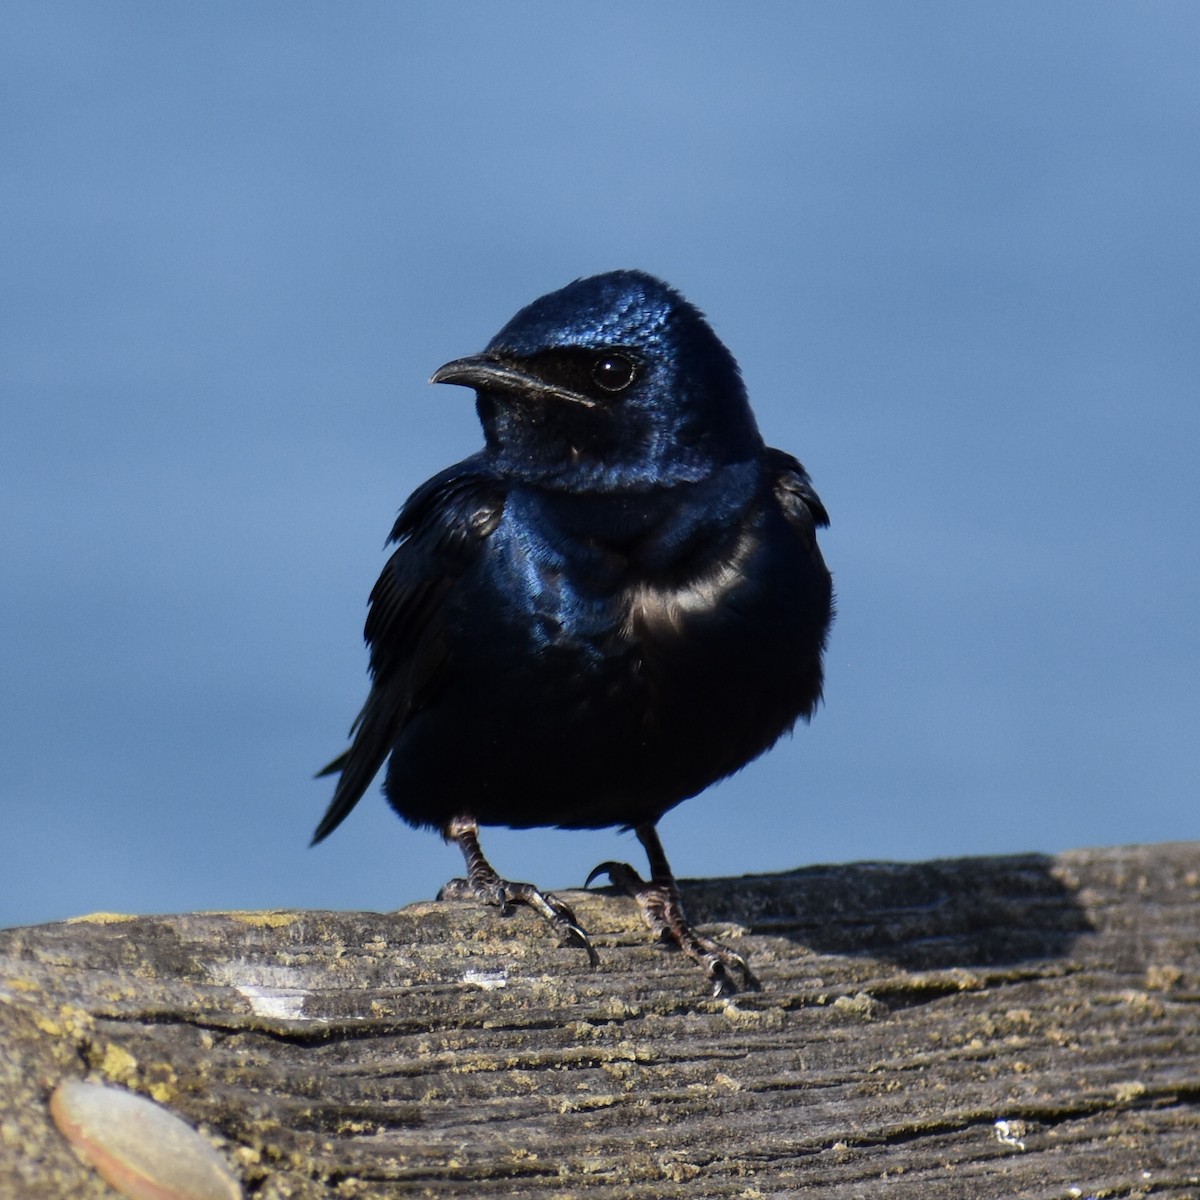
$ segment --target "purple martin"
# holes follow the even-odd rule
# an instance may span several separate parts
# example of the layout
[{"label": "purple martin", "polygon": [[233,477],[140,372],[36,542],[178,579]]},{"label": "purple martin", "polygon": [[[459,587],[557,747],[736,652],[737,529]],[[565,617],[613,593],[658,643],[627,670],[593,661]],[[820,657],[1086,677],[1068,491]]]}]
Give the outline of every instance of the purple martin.
[{"label": "purple martin", "polygon": [[372,688],[351,732],[352,746],[321,773],[340,776],[314,845],[338,827],[385,764],[386,799],[408,824],[437,830],[463,852],[467,874],[442,891],[499,906],[529,904],[597,960],[589,939],[567,904],[532,885],[500,878],[481,852],[478,827],[633,828],[649,857],[649,880],[620,862],[596,868],[635,897],[649,929],[703,966],[715,995],[759,986],[743,957],[692,928],[655,828],[662,814],[753,760],[817,707],[822,694],[822,657],[833,612],[831,579],[815,538],[828,516],[799,460],[763,444],[736,361],[698,310],[671,287],[641,271],[623,270],[580,279],[529,304],[507,323],[481,353],[445,363],[430,381],[473,388],[485,447],[421,485],[403,507],[389,540],[397,546],[371,594],[366,631]]}]

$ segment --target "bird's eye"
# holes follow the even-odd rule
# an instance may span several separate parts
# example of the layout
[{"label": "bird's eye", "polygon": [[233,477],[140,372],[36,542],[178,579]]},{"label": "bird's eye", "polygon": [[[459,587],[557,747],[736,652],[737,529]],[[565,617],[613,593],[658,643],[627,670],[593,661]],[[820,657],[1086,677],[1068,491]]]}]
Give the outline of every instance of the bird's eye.
[{"label": "bird's eye", "polygon": [[601,389],[610,392],[618,392],[631,385],[636,373],[635,363],[624,355],[608,353],[594,360],[591,371],[592,379]]}]

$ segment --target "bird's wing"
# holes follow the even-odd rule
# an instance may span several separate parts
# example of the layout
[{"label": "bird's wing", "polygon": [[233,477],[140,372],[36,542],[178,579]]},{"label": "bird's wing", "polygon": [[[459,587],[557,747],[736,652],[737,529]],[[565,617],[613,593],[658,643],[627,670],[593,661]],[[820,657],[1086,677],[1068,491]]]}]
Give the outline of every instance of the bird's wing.
[{"label": "bird's wing", "polygon": [[388,542],[398,544],[372,592],[364,634],[370,649],[371,692],[351,730],[352,746],[318,774],[341,774],[329,807],[314,835],[313,845],[327,837],[350,812],[378,772],[410,713],[428,701],[442,674],[448,657],[442,615],[445,595],[472,564],[483,542],[499,521],[505,498],[503,485],[474,459],[436,475],[413,494],[402,510]]},{"label": "bird's wing", "polygon": [[771,475],[773,491],[788,521],[801,535],[812,550],[816,549],[816,528],[828,526],[829,522],[828,514],[813,486],[806,470],[796,458],[779,449],[767,449],[766,454],[767,467]]}]

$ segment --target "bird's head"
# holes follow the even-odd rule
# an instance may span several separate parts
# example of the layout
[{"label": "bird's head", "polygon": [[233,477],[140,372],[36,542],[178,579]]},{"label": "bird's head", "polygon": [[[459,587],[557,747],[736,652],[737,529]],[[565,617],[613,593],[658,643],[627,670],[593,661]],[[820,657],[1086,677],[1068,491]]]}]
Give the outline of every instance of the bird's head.
[{"label": "bird's head", "polygon": [[622,270],[581,279],[544,296],[519,311],[479,354],[445,364],[432,376],[432,382],[461,384],[477,390],[477,408],[490,450],[504,473],[544,485],[585,492],[645,488],[706,479],[722,466],[754,457],[762,446],[736,362],[697,309],[666,284],[643,272]]}]

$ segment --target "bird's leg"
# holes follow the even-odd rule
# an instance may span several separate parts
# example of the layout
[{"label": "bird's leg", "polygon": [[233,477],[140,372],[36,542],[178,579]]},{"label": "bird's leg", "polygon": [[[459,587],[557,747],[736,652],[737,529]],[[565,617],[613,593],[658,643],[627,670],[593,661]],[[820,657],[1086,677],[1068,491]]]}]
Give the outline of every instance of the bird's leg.
[{"label": "bird's leg", "polygon": [[601,875],[607,875],[613,884],[625,891],[637,901],[643,919],[653,934],[662,942],[673,942],[690,958],[704,969],[711,983],[714,996],[732,995],[739,990],[758,991],[760,985],[744,958],[733,950],[697,932],[687,919],[679,890],[653,823],[645,823],[636,827],[635,833],[648,854],[651,879],[645,882],[632,867],[625,863],[605,862],[592,871],[585,886]]},{"label": "bird's leg", "polygon": [[533,909],[554,926],[569,940],[581,946],[587,952],[591,967],[597,967],[599,959],[588,936],[569,907],[554,896],[542,892],[531,883],[513,882],[501,878],[486,859],[479,845],[477,823],[472,817],[455,817],[445,826],[444,837],[460,847],[466,863],[467,877],[451,879],[438,894],[438,900],[474,899],[499,908],[506,915],[513,903],[521,903]]}]

